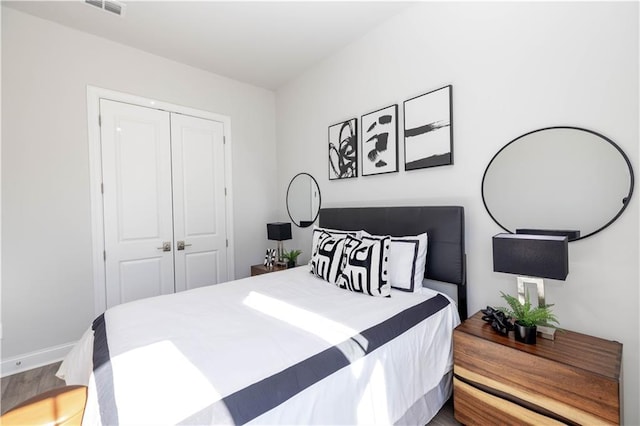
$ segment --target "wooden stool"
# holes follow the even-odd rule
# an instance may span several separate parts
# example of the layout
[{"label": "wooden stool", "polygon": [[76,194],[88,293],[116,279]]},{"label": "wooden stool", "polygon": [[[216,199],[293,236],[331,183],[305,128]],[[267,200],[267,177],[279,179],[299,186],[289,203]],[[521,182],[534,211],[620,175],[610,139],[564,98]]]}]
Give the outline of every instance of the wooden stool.
[{"label": "wooden stool", "polygon": [[0,417],[0,424],[4,426],[33,425],[61,425],[68,426],[81,424],[87,397],[87,386],[75,386],[60,387],[37,395],[27,400],[13,408]]}]

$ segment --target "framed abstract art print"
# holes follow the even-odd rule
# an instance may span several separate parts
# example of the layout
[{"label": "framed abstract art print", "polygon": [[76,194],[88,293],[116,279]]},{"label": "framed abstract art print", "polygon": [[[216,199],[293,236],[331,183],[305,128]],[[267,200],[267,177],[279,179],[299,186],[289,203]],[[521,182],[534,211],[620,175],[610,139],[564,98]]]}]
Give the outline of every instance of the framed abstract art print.
[{"label": "framed abstract art print", "polygon": [[333,180],[351,178],[358,176],[357,121],[357,117],[331,126],[329,126],[328,134],[328,151],[329,173],[329,180]]},{"label": "framed abstract art print", "polygon": [[398,172],[398,128],[397,119],[398,105],[395,104],[370,113],[362,116],[361,120],[362,130],[362,142],[361,146],[362,158],[362,175],[366,176],[387,173]]},{"label": "framed abstract art print", "polygon": [[405,155],[405,170],[412,170],[453,164],[453,138],[451,101],[452,97],[452,86],[449,85],[408,100],[404,102],[404,133]]}]

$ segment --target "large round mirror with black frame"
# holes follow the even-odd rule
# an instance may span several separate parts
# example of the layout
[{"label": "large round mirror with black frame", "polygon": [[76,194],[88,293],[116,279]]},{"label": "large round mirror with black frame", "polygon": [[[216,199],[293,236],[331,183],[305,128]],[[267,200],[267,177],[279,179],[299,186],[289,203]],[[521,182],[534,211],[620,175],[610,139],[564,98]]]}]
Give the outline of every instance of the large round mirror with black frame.
[{"label": "large round mirror with black frame", "polygon": [[303,228],[311,226],[317,218],[319,213],[321,202],[320,190],[317,182],[310,174],[302,172],[296,175],[292,178],[287,189],[286,204],[288,213],[291,220],[296,226]]},{"label": "large round mirror with black frame", "polygon": [[620,216],[630,201],[634,185],[634,176],[630,161],[618,145],[608,138],[594,131],[576,127],[550,127],[532,131],[518,137],[507,144],[492,158],[485,171],[482,182],[482,196],[485,207],[494,221],[507,232],[515,233],[521,230],[554,230],[569,231],[569,241],[586,238],[606,228]]}]

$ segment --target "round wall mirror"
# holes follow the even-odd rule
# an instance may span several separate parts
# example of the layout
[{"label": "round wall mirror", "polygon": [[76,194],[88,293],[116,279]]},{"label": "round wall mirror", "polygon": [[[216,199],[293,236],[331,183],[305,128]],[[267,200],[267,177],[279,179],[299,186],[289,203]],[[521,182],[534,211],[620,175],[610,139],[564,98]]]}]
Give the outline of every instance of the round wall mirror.
[{"label": "round wall mirror", "polygon": [[288,186],[286,200],[287,209],[290,219],[296,226],[304,228],[312,225],[318,217],[321,201],[320,191],[317,182],[312,176],[307,173],[300,173],[293,177]]},{"label": "round wall mirror", "polygon": [[529,132],[508,143],[495,155],[486,168],[482,183],[482,196],[485,207],[492,218],[499,226],[508,232],[514,233],[520,229],[579,231],[576,235],[568,237],[570,241],[588,237],[605,228],[617,219],[626,208],[633,192],[634,180],[633,171],[628,157],[614,142],[602,135],[589,130],[573,127],[550,127]]}]

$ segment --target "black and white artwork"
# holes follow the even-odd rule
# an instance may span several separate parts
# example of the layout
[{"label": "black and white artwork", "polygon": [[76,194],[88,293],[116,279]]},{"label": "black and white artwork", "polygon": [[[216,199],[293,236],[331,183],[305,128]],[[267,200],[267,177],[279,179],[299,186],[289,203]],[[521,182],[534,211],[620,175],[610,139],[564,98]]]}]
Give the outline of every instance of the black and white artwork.
[{"label": "black and white artwork", "polygon": [[276,258],[276,249],[267,249],[266,252],[264,262],[264,266],[268,268],[272,268],[274,265]]},{"label": "black and white artwork", "polygon": [[349,120],[330,126],[329,127],[329,140],[328,148],[329,154],[328,158],[329,162],[329,180],[358,177],[357,127],[357,117]]},{"label": "black and white artwork", "polygon": [[362,128],[362,175],[364,176],[394,172],[398,171],[397,138],[398,131],[397,118],[398,104],[387,107],[362,116],[361,122]]},{"label": "black and white artwork", "polygon": [[444,87],[408,100],[404,102],[404,130],[405,152],[405,170],[411,170],[453,164],[453,154],[452,150],[453,144],[452,113],[451,109],[452,85]]}]

